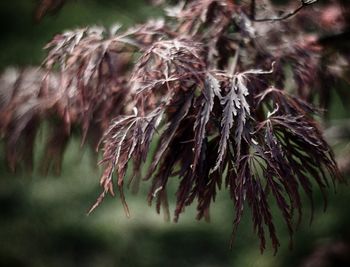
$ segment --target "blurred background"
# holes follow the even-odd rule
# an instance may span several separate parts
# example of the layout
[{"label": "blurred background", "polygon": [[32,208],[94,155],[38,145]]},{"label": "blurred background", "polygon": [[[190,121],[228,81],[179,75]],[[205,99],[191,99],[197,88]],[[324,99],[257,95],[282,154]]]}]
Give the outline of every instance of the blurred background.
[{"label": "blurred background", "polygon": [[[66,266],[105,266],[237,266],[241,267],[256,266],[350,266],[350,215],[349,211],[350,195],[346,186],[339,187],[336,193],[330,190],[327,212],[324,213],[322,199],[318,191],[315,192],[315,213],[313,223],[309,224],[310,214],[309,205],[305,204],[304,219],[295,235],[292,250],[289,249],[289,239],[286,227],[280,219],[278,212],[274,212],[277,223],[281,246],[278,253],[275,257],[270,246],[261,256],[259,249],[259,242],[252,230],[252,224],[248,209],[239,228],[232,251],[229,247],[233,216],[233,205],[225,190],[220,193],[216,202],[212,207],[210,223],[195,221],[195,207],[188,209],[181,217],[177,224],[164,222],[162,215],[157,215],[153,207],[149,208],[146,201],[148,184],[144,183],[138,195],[126,194],[132,218],[126,219],[119,198],[107,197],[103,204],[91,215],[87,217],[86,212],[100,192],[98,180],[99,174],[95,160],[89,151],[80,148],[80,140],[72,140],[64,158],[61,176],[40,176],[35,170],[32,175],[25,172],[10,173],[4,163],[3,155],[0,153],[0,266],[6,267],[27,266]],[[67,29],[96,24],[107,26],[117,22],[127,26],[162,14],[160,10],[143,0],[124,1],[110,0],[80,0],[68,2],[58,14],[44,18],[41,23],[33,23],[34,0],[17,0],[7,1],[1,0],[0,5],[1,34],[0,51],[0,69],[10,66],[39,65],[44,55],[42,48],[55,34]],[[347,113],[340,103],[340,99],[336,96],[330,112],[330,120],[335,121],[347,117]],[[43,156],[43,142],[38,138],[37,143],[36,161],[40,161]],[[169,208],[174,209],[173,201]],[[175,189],[168,194],[174,195]]]}]

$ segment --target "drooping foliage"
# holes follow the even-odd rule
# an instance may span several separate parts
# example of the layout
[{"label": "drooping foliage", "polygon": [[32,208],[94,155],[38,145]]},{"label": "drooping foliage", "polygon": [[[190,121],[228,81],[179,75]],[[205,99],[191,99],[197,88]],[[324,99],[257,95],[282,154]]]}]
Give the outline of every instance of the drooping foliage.
[{"label": "drooping foliage", "polygon": [[[94,147],[102,147],[103,154],[100,164],[105,168],[100,179],[102,193],[90,210],[94,210],[108,193],[114,196],[117,187],[125,212],[129,214],[123,190],[127,182],[136,192],[141,179],[150,180],[149,205],[155,201],[157,211],[163,210],[166,218],[170,217],[167,195],[168,179],[178,179],[174,217],[175,222],[188,205],[197,202],[198,219],[208,218],[211,203],[215,200],[217,191],[225,186],[234,204],[233,234],[235,233],[246,207],[250,206],[254,229],[260,240],[261,252],[265,249],[268,235],[276,252],[279,244],[270,207],[271,198],[275,201],[288,228],[291,237],[302,216],[302,190],[311,200],[315,184],[326,198],[326,190],[330,183],[342,181],[331,149],[323,137],[321,127],[315,118],[329,103],[332,83],[346,82],[349,64],[349,50],[337,50],[328,45],[324,23],[331,29],[347,31],[346,8],[343,16],[340,4],[332,4],[339,12],[331,22],[322,12],[331,6],[321,6],[315,11],[307,7],[318,1],[302,1],[300,6],[289,8],[293,11],[277,17],[269,1],[194,0],[181,2],[165,9],[169,18],[167,22],[156,20],[125,30],[115,25],[109,30],[97,26],[58,34],[46,47],[48,54],[41,69],[4,74],[0,98],[1,135],[5,139],[7,159],[13,169],[24,157],[31,167],[35,136],[41,122],[55,120],[54,128],[47,142],[46,171],[52,163],[58,169],[72,128],[80,129],[83,144],[88,139]],[[151,162],[146,172],[142,173],[142,167],[148,156]],[[132,163],[132,173],[126,181],[126,171]],[[150,156],[151,142],[156,142],[155,152]],[[303,25],[312,25],[315,32],[311,34]],[[262,2],[271,8],[262,9]]]}]

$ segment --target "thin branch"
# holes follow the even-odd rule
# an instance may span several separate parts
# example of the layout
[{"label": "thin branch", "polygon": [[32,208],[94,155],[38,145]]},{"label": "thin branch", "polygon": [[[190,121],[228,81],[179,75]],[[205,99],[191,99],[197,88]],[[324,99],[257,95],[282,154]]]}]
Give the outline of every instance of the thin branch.
[{"label": "thin branch", "polygon": [[256,0],[251,0],[250,11],[250,16],[251,20],[255,21],[256,5]]},{"label": "thin branch", "polygon": [[[273,18],[269,18],[255,19],[252,15],[252,21],[257,22],[272,22],[285,20],[295,15],[301,10],[305,7],[315,3],[318,1],[316,0],[302,0],[302,2],[300,6],[294,10],[279,17]],[[252,12],[253,6],[254,0],[252,1],[251,10]],[[254,9],[255,11],[255,6]]]}]

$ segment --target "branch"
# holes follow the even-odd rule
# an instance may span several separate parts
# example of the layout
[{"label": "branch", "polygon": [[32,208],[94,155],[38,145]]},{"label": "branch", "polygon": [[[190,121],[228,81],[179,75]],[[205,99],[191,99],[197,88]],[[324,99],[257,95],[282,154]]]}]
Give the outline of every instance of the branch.
[{"label": "branch", "polygon": [[[269,18],[255,19],[252,15],[252,20],[256,22],[266,22],[271,21],[269,22],[281,21],[289,18],[295,15],[301,10],[305,7],[313,4],[317,2],[319,0],[301,0],[301,4],[299,7],[292,11],[283,15],[280,17],[273,18]],[[253,9],[253,4],[255,4],[255,1],[253,0],[252,3],[251,8],[251,12]],[[255,11],[255,6],[254,9]]]},{"label": "branch", "polygon": [[254,21],[255,21],[255,16],[256,10],[255,12],[256,8],[256,0],[251,0],[250,13],[250,19]]}]

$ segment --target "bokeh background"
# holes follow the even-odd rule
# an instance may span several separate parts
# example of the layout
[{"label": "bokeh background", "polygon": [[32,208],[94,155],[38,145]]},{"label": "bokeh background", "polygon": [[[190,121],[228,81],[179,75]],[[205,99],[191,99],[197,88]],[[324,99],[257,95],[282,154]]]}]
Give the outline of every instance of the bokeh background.
[{"label": "bokeh background", "polygon": [[[274,212],[282,246],[275,257],[270,246],[261,256],[259,249],[259,242],[252,230],[252,225],[248,209],[239,228],[232,251],[229,247],[233,216],[233,206],[226,191],[221,192],[216,202],[211,208],[211,223],[195,221],[195,207],[190,208],[184,213],[177,224],[164,222],[163,217],[147,206],[146,195],[148,184],[144,183],[138,195],[126,194],[132,215],[130,219],[126,219],[119,199],[108,197],[100,207],[90,216],[85,215],[87,210],[99,194],[99,170],[90,151],[82,149],[78,140],[72,140],[65,156],[61,175],[42,177],[37,170],[30,174],[24,172],[10,173],[4,163],[3,155],[0,153],[0,266],[6,267],[27,266],[39,267],[78,266],[90,267],[129,266],[237,266],[241,267],[256,266],[262,267],[266,266],[350,266],[350,216],[349,212],[350,194],[346,186],[339,187],[336,193],[330,190],[327,212],[323,211],[322,197],[315,191],[315,213],[313,223],[309,224],[310,214],[309,205],[305,200],[304,219],[295,235],[293,249],[289,250],[289,237],[278,212]],[[98,24],[107,26],[117,22],[127,26],[162,14],[159,8],[151,6],[144,0],[123,1],[111,0],[80,0],[68,2],[58,14],[45,18],[39,25],[33,22],[34,0],[0,0],[0,71],[9,66],[39,65],[44,56],[42,48],[53,35],[66,29]],[[330,114],[330,121],[347,117],[347,113],[336,96]],[[36,162],[43,158],[43,142],[38,138],[37,143]],[[332,264],[323,259],[318,263],[313,262],[318,255],[327,254],[332,260]],[[172,201],[170,205],[173,211],[174,206]],[[172,184],[177,184],[175,178]]]}]

